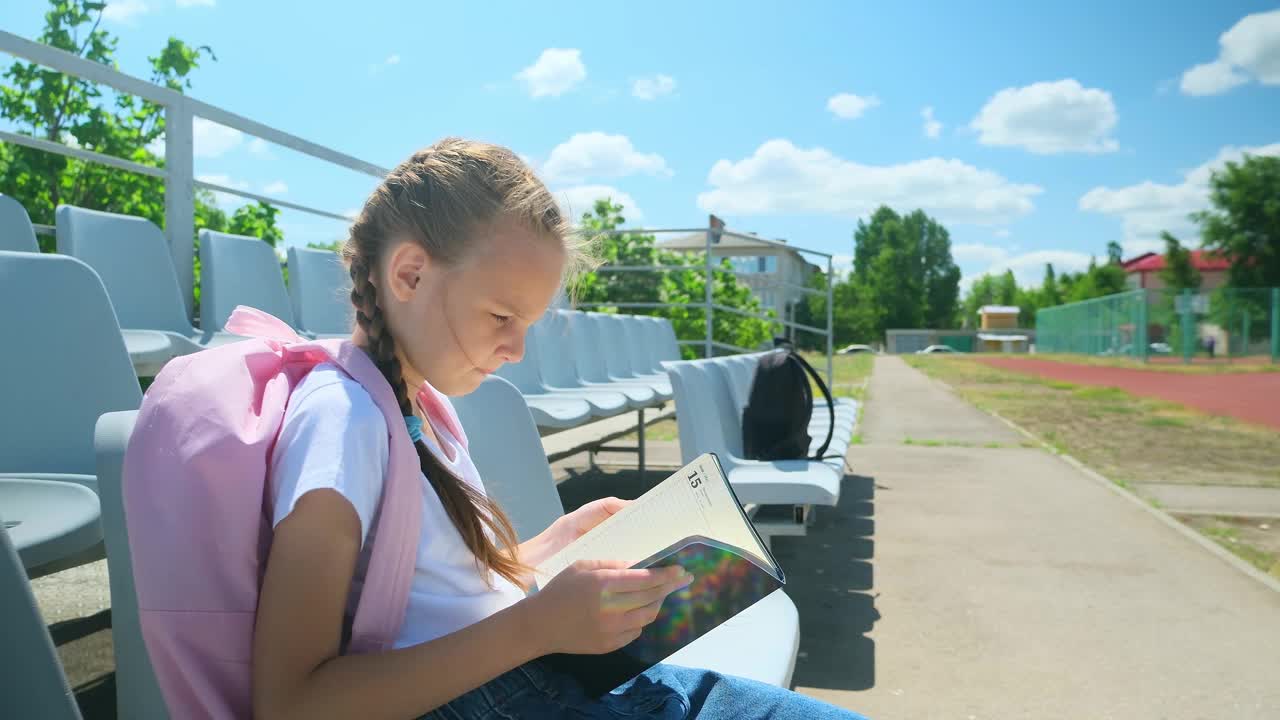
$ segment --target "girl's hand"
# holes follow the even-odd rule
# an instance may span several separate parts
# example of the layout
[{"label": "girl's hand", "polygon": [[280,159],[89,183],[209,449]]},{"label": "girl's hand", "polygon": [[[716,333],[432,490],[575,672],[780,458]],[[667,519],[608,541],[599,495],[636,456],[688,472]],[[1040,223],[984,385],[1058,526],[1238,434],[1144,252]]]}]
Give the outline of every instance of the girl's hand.
[{"label": "girl's hand", "polygon": [[546,587],[527,599],[535,618],[534,626],[548,652],[602,654],[621,648],[638,637],[645,626],[656,618],[664,600],[669,594],[688,585],[694,578],[677,565],[654,569],[628,569],[621,561],[578,561],[558,574]]},{"label": "girl's hand", "polygon": [[[521,544],[518,553],[521,562],[531,567],[536,567],[569,545],[603,521],[631,503],[632,501],[610,497],[591,502],[566,515],[561,516],[539,535]],[[533,586],[534,580],[532,573],[527,573],[523,578],[523,583],[526,588]]]},{"label": "girl's hand", "polygon": [[553,552],[557,552],[583,535],[628,505],[633,501],[613,497],[608,497],[591,502],[560,518],[554,524],[556,538]]}]

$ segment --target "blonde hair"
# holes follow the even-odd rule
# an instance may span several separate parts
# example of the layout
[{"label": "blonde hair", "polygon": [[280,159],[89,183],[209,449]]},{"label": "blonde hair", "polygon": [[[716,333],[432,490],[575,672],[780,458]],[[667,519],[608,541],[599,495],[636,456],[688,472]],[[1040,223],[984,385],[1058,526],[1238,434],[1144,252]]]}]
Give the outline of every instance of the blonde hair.
[{"label": "blonde hair", "polygon": [[[378,302],[373,274],[384,249],[404,237],[422,246],[434,261],[450,268],[466,261],[475,247],[476,230],[501,218],[515,220],[545,240],[560,242],[566,254],[565,276],[570,278],[594,265],[586,244],[571,228],[550,192],[521,159],[505,147],[448,137],[416,153],[392,170],[373,192],[353,224],[341,253],[352,278],[351,300],[356,309],[356,321],[367,336],[371,357],[392,387],[403,414],[413,414],[394,339]],[[440,466],[421,440],[416,445],[422,469],[478,564],[520,585],[519,575],[528,570],[516,557],[517,535],[508,517],[497,504]]]}]

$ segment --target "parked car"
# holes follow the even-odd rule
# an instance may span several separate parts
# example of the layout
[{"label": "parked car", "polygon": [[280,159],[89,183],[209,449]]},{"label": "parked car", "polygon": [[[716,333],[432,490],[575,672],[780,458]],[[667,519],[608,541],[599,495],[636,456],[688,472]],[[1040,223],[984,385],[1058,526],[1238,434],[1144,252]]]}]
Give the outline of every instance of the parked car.
[{"label": "parked car", "polygon": [[1169,344],[1162,342],[1156,342],[1154,343],[1150,343],[1149,348],[1151,353],[1158,354],[1172,354],[1172,349]]},{"label": "parked car", "polygon": [[852,344],[838,350],[835,354],[857,354],[862,353],[875,354],[879,354],[875,349],[868,345],[864,344]]},{"label": "parked car", "polygon": [[961,351],[946,345],[931,345],[921,350],[917,351],[917,354],[933,354],[960,353]]}]

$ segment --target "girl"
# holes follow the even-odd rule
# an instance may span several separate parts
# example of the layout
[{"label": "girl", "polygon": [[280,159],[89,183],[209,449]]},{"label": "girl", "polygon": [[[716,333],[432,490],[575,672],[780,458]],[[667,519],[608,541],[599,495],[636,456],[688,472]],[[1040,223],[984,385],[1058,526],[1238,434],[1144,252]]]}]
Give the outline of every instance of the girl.
[{"label": "girl", "polygon": [[341,655],[346,608],[359,587],[388,455],[388,426],[367,392],[333,365],[319,365],[294,389],[272,457],[271,484],[275,532],[262,585],[253,650],[253,704],[258,718],[449,718],[650,715],[711,718],[855,716],[785,690],[707,671],[660,665],[602,699],[587,698],[570,678],[552,672],[536,659],[552,652],[605,653],[629,643],[655,617],[665,596],[690,582],[679,567],[636,571],[616,562],[576,563],[533,596],[525,597],[533,567],[625,505],[616,498],[601,499],[563,517],[540,535],[521,544],[504,512],[488,499],[464,448],[444,424],[435,425],[413,399],[425,384],[447,395],[465,395],[502,364],[521,360],[525,332],[547,309],[565,274],[584,267],[584,254],[546,188],[512,152],[499,147],[449,138],[409,158],[384,178],[352,226],[342,255],[350,268],[356,317],[352,341],[366,350],[394,390],[421,460],[426,504],[408,607],[393,650],[377,655]]}]

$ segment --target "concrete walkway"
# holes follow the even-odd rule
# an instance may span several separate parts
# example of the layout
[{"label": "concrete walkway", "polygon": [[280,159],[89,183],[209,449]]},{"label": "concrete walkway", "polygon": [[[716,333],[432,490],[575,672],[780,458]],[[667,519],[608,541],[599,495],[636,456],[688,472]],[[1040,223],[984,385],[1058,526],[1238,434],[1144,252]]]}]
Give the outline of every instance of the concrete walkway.
[{"label": "concrete walkway", "polygon": [[[879,617],[869,635],[874,647],[865,660],[874,666],[845,669],[843,676],[873,679],[865,684],[840,679],[842,673],[797,673],[798,690],[859,710],[875,720],[946,718],[1235,719],[1280,717],[1280,596],[1060,459],[1040,449],[903,445],[904,439],[1006,444],[1022,440],[1004,425],[967,405],[895,357],[877,358],[865,412],[864,444],[850,451],[850,464],[874,486],[874,604]],[[823,639],[804,636],[803,647]]]}]

